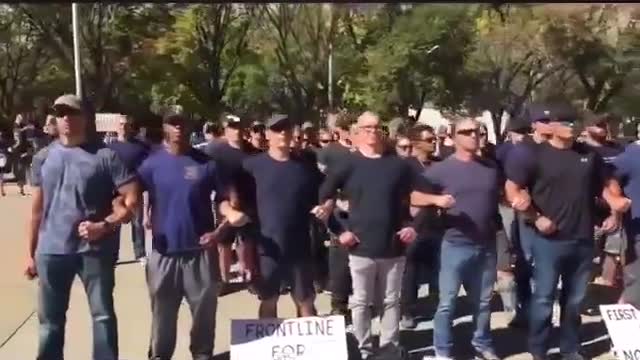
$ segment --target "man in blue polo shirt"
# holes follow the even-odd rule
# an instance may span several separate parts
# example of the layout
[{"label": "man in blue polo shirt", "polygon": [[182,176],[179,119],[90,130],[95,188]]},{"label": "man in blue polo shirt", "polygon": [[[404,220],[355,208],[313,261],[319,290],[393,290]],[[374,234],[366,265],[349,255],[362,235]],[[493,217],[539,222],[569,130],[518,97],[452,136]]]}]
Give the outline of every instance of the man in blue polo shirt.
[{"label": "man in blue polo shirt", "polygon": [[[190,349],[194,360],[210,360],[213,356],[219,275],[215,227],[210,197],[214,190],[218,196],[225,196],[224,178],[215,164],[207,155],[191,147],[189,143],[190,124],[186,118],[178,114],[168,114],[163,118],[166,147],[159,149],[143,162],[138,171],[144,189],[148,192],[151,211],[152,240],[153,250],[149,257],[147,267],[147,281],[151,298],[152,318],[151,341],[149,358],[156,360],[171,359],[175,350],[177,318],[182,297],[186,298],[192,314],[191,343]],[[230,223],[235,224],[238,219],[232,213],[224,212]]]},{"label": "man in blue polo shirt", "polygon": [[[62,359],[65,336],[66,313],[69,303],[71,288],[75,275],[79,276],[85,288],[93,321],[93,360],[118,360],[117,322],[113,302],[117,240],[116,229],[129,218],[138,205],[139,191],[134,172],[130,172],[113,151],[97,140],[89,138],[87,134],[88,118],[87,112],[80,99],[74,95],[64,95],[56,100],[53,107],[59,131],[59,138],[34,156],[32,168],[33,203],[29,237],[29,251],[25,272],[27,278],[39,277],[38,302],[38,315],[40,326],[40,339],[37,360]],[[113,212],[114,206],[125,211]],[[113,201],[114,193],[121,195]]]}]

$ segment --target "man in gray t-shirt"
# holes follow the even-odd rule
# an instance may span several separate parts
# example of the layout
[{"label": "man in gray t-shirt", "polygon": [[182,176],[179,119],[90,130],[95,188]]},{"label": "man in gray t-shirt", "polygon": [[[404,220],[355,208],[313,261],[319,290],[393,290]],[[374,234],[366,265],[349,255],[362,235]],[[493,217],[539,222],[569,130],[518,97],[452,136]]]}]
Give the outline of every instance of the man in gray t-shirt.
[{"label": "man in gray t-shirt", "polygon": [[108,360],[118,360],[117,323],[113,303],[114,273],[117,244],[116,228],[131,217],[132,211],[138,204],[139,192],[135,175],[126,168],[114,151],[97,141],[91,141],[86,133],[87,119],[80,99],[73,95],[64,95],[56,100],[53,109],[57,118],[59,138],[34,156],[32,167],[33,201],[28,254],[25,275],[31,279],[39,276],[39,295],[38,314],[40,326],[40,339],[38,359],[63,359],[65,316],[68,306],[71,286],[75,276],[79,276],[85,287],[93,320],[93,359]]}]

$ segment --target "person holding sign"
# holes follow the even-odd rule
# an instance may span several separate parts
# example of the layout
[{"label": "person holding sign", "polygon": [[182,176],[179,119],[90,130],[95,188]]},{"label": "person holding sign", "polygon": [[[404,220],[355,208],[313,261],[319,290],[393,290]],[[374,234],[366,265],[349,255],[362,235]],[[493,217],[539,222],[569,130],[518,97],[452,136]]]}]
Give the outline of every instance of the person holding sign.
[{"label": "person holding sign", "polygon": [[330,171],[320,189],[320,205],[313,210],[317,217],[324,219],[333,211],[333,199],[340,188],[349,200],[350,215],[347,221],[348,228],[339,235],[339,243],[349,249],[349,266],[353,282],[353,295],[350,301],[354,331],[363,358],[368,358],[374,354],[371,330],[371,305],[383,298],[380,345],[388,353],[398,352],[400,358],[403,351],[399,346],[400,300],[401,283],[405,265],[404,247],[416,239],[416,232],[412,224],[409,210],[410,200],[414,196],[417,206],[432,205],[421,193],[412,192],[415,185],[412,168],[406,161],[385,151],[385,144],[378,115],[366,111],[358,118],[355,132],[358,150],[348,157],[334,171]]},{"label": "person holding sign", "polygon": [[[210,195],[214,190],[218,196],[225,196],[225,178],[216,165],[207,155],[191,147],[189,143],[190,124],[186,118],[179,114],[168,114],[163,118],[166,147],[156,151],[142,163],[137,171],[144,188],[148,192],[151,211],[152,240],[153,250],[148,259],[147,269],[147,282],[151,299],[152,321],[150,352],[149,359],[171,359],[175,350],[178,314],[182,298],[186,299],[192,314],[191,342],[190,349],[195,360],[208,360],[213,357],[219,277],[217,253],[217,234],[215,230]],[[232,226],[242,226],[246,221],[245,217],[231,209],[227,201],[220,203],[221,211]]]},{"label": "person holding sign", "polygon": [[291,152],[293,122],[285,115],[275,115],[266,122],[268,146],[267,152],[246,159],[243,164],[243,169],[253,178],[256,185],[257,219],[251,219],[259,223],[260,231],[257,242],[259,268],[256,281],[256,288],[260,301],[259,314],[260,318],[277,318],[277,304],[282,284],[290,284],[292,297],[298,309],[298,314],[303,317],[315,315],[315,292],[313,281],[310,232],[309,227],[310,213],[317,200],[318,189],[322,176],[316,165]]}]

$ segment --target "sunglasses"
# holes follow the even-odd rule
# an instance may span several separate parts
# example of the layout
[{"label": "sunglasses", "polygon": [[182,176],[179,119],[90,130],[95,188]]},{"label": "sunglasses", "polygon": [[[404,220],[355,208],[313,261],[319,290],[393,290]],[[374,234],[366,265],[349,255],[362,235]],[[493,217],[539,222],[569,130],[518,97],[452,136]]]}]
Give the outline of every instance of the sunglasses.
[{"label": "sunglasses", "polygon": [[466,136],[477,135],[480,133],[478,129],[461,129],[456,131],[456,134]]},{"label": "sunglasses", "polygon": [[66,116],[77,116],[81,114],[82,112],[76,109],[75,109],[68,107],[57,107],[54,111],[54,116],[59,117],[57,118],[62,118]]},{"label": "sunglasses", "polygon": [[404,151],[407,151],[412,149],[412,146],[410,145],[397,145],[396,148]]},{"label": "sunglasses", "polygon": [[428,137],[423,139],[419,139],[416,141],[419,141],[429,143],[433,143],[437,140],[436,139],[435,137]]},{"label": "sunglasses", "polygon": [[265,126],[263,125],[256,125],[251,128],[251,131],[255,133],[260,132],[264,132],[265,130]]},{"label": "sunglasses", "polygon": [[323,144],[327,144],[333,142],[333,140],[327,139],[320,139],[319,142]]}]

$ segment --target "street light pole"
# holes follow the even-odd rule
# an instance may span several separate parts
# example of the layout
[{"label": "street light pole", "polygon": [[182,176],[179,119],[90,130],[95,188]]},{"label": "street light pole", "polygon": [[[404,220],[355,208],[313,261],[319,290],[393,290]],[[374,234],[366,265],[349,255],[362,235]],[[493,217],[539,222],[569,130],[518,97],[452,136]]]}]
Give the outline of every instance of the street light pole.
[{"label": "street light pole", "polygon": [[82,90],[81,67],[79,39],[78,11],[78,3],[72,3],[72,20],[73,36],[74,64],[75,76],[76,94],[78,97],[82,97]]},{"label": "street light pole", "polygon": [[331,42],[329,45],[328,70],[328,96],[329,110],[333,112],[333,48]]}]

